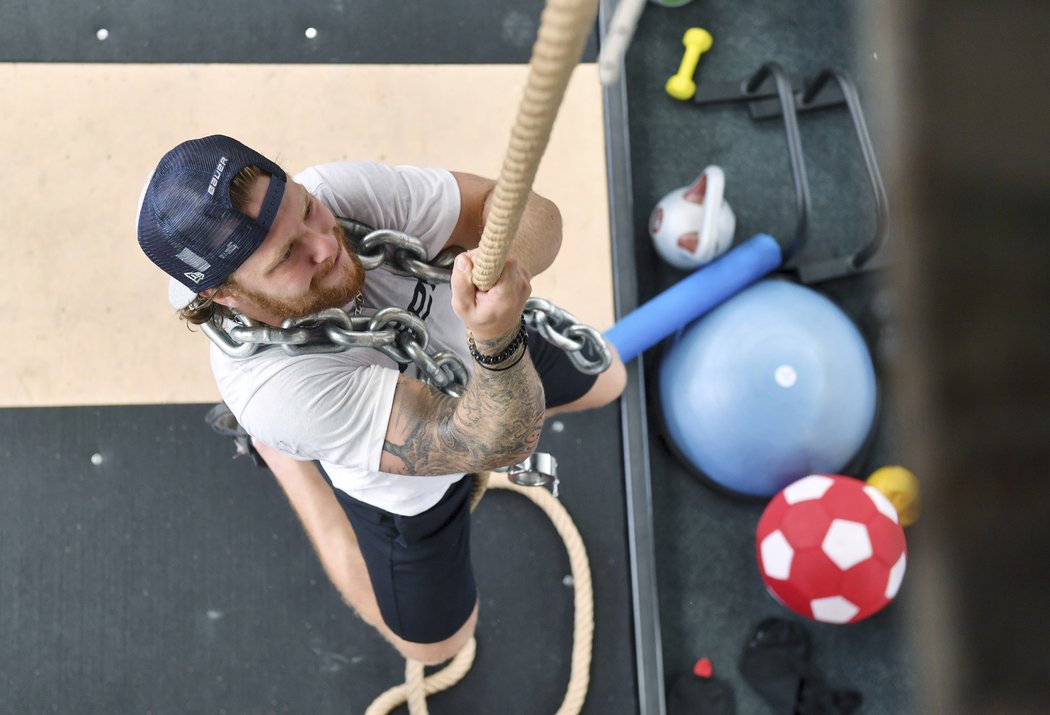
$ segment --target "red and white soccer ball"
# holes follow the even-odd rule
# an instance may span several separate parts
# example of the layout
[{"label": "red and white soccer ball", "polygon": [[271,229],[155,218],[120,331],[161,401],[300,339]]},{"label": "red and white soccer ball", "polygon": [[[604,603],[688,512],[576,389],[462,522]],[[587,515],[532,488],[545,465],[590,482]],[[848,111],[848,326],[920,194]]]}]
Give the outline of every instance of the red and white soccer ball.
[{"label": "red and white soccer ball", "polygon": [[842,624],[860,621],[881,610],[895,597],[901,585],[906,567],[906,543],[896,509],[882,493],[860,480],[836,475],[809,475],[787,486],[769,502],[759,522],[756,533],[756,550],[761,575],[769,591],[792,611],[817,621]]}]

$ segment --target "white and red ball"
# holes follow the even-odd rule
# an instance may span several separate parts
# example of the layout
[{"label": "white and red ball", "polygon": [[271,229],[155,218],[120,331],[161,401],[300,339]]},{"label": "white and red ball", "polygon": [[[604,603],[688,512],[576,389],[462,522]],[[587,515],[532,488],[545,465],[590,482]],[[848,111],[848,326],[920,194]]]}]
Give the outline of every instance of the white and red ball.
[{"label": "white and red ball", "polygon": [[858,479],[835,475],[810,475],[785,487],[768,504],[759,522],[756,533],[756,551],[761,576],[771,594],[794,612],[817,621],[832,623],[853,623],[869,617],[886,606],[898,593],[906,567],[906,542],[896,509],[882,493]]},{"label": "white and red ball", "polygon": [[706,264],[727,251],[731,247],[735,230],[735,215],[724,197],[725,177],[721,167],[709,165],[690,186],[677,188],[663,196],[650,214],[649,233],[658,254],[671,265],[684,270],[693,270]]}]

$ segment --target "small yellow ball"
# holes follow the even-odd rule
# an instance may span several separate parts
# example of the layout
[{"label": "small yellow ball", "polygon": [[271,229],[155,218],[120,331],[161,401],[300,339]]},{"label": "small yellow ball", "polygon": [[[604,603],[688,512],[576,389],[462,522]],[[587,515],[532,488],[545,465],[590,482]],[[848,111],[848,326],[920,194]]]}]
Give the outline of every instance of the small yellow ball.
[{"label": "small yellow ball", "polygon": [[878,490],[887,497],[897,510],[902,526],[910,526],[918,520],[921,508],[920,489],[918,479],[910,470],[900,466],[886,466],[878,469],[869,476],[866,482]]}]

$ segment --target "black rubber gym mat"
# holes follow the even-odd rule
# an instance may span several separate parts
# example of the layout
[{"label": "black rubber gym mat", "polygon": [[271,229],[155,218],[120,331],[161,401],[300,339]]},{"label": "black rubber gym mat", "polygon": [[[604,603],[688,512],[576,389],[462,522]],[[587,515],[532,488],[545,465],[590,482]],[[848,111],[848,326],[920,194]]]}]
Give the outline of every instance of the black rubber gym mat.
[{"label": "black rubber gym mat", "polygon": [[[394,0],[305,0],[293,3],[260,3],[249,0],[160,2],[118,2],[110,0],[88,3],[38,0],[0,4],[0,62],[347,63],[423,64],[428,63],[527,63],[536,37],[543,0],[516,0],[510,3],[481,0],[461,0],[455,3]],[[593,61],[597,45],[593,32],[585,56]]]},{"label": "black rubber gym mat", "polygon": [[[323,573],[310,544],[271,474],[243,459],[232,460],[233,442],[212,433],[202,420],[206,405],[0,409],[0,451],[5,497],[0,506],[0,713],[123,713],[359,713],[380,693],[403,678],[403,660],[345,606]],[[556,711],[569,676],[573,591],[565,549],[546,516],[528,500],[505,491],[488,493],[474,516],[473,549],[481,602],[477,660],[463,683],[429,700],[431,713],[501,712],[529,715]],[[540,447],[556,454],[561,466],[563,503],[570,510],[589,550],[596,597],[594,662],[585,713],[634,712],[636,705],[620,451],[595,447],[616,443],[620,427],[613,406],[588,415],[569,415],[548,423]]]}]

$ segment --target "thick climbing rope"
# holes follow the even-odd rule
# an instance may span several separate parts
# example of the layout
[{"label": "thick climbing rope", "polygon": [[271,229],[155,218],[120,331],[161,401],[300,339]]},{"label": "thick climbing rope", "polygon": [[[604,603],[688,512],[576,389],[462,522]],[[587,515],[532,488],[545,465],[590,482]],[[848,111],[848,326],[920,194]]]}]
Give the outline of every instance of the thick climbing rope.
[{"label": "thick climbing rope", "polygon": [[[549,492],[543,488],[518,486],[508,481],[505,474],[488,472],[476,476],[471,499],[471,509],[475,509],[487,488],[504,489],[516,492],[528,498],[545,512],[564,541],[569,558],[574,587],[574,637],[569,680],[563,700],[555,715],[577,715],[581,710],[588,690],[594,625],[593,596],[590,566],[582,539],[565,507]],[[401,705],[407,703],[410,715],[427,715],[425,697],[449,688],[464,677],[472,665],[476,647],[476,642],[472,639],[443,669],[425,677],[423,663],[410,660],[406,661],[406,682],[388,690],[375,699],[364,715],[386,715]]]},{"label": "thick climbing rope", "polygon": [[[517,229],[541,159],[549,141],[551,130],[568,84],[597,15],[599,0],[547,0],[532,54],[526,86],[492,198],[489,213],[474,260],[472,281],[481,291],[491,288],[498,280]],[[593,629],[593,598],[590,569],[580,534],[562,504],[546,490],[512,484],[502,475],[493,480],[488,474],[475,480],[471,508],[475,508],[488,487],[507,489],[525,495],[544,510],[567,545],[574,582],[574,641],[569,683],[558,715],[575,715],[581,711],[588,687]],[[410,715],[427,715],[426,696],[451,687],[465,675],[473,661],[476,645],[474,639],[442,670],[424,678],[423,663],[406,660],[406,682],[381,694],[366,711],[366,715],[384,715],[407,701]]]},{"label": "thick climbing rope", "polygon": [[474,261],[473,282],[479,289],[486,290],[493,286],[501,273],[512,241],[515,235],[542,156],[547,146],[554,121],[573,71],[580,59],[587,38],[596,18],[599,0],[548,0],[541,17],[537,40],[534,46],[525,90],[511,134],[510,142],[493,193],[488,217]]}]

